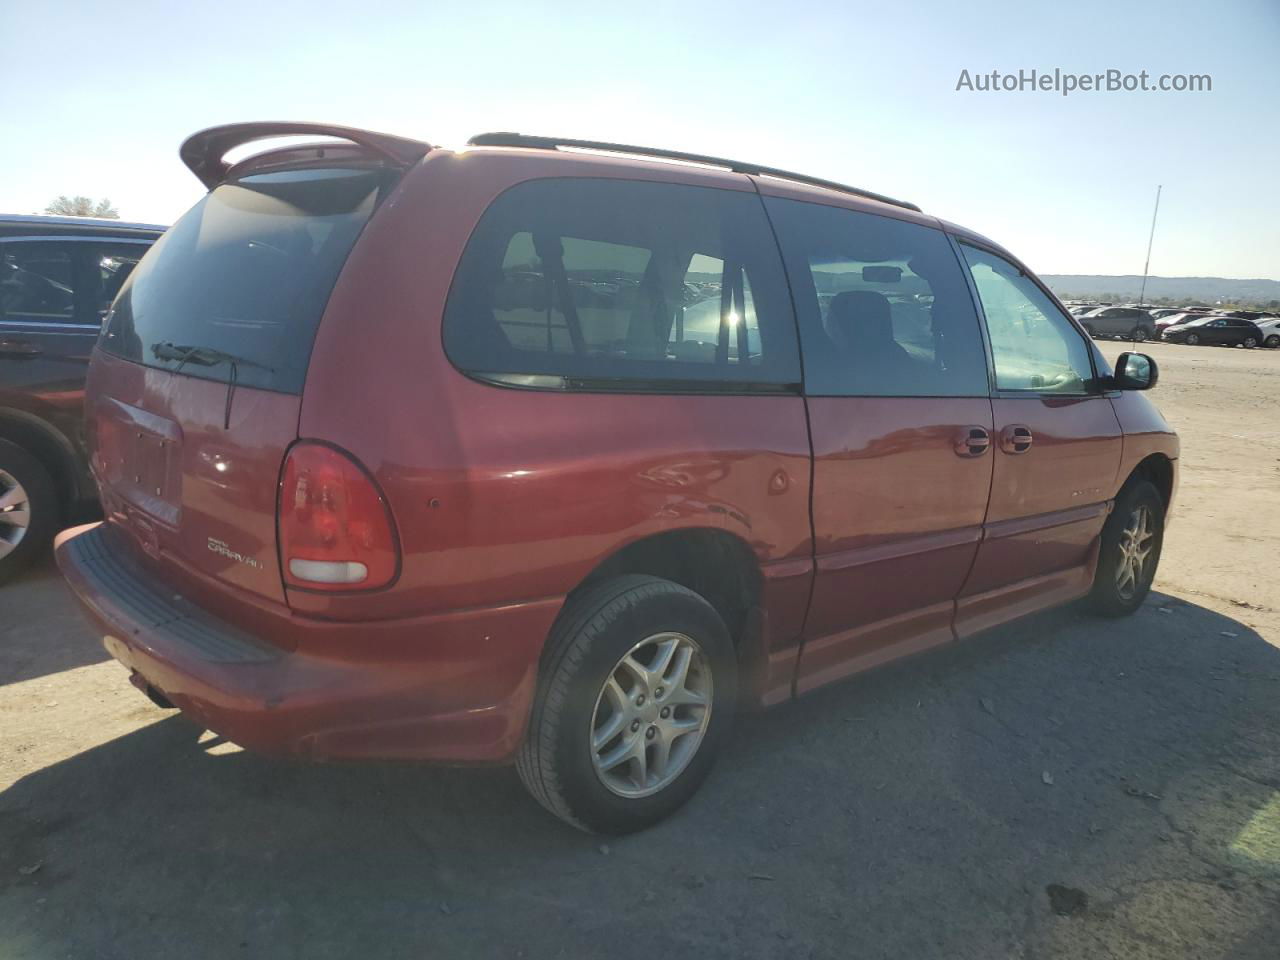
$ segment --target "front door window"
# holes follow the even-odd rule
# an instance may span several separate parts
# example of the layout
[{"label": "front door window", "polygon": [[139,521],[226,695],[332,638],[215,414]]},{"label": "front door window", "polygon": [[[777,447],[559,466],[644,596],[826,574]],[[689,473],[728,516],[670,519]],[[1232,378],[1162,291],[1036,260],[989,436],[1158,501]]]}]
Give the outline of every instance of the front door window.
[{"label": "front door window", "polygon": [[1082,394],[1087,392],[1094,375],[1088,346],[1083,337],[1038,285],[1011,262],[988,251],[962,244],[962,248],[981,300],[991,344],[998,390],[1062,394]]}]

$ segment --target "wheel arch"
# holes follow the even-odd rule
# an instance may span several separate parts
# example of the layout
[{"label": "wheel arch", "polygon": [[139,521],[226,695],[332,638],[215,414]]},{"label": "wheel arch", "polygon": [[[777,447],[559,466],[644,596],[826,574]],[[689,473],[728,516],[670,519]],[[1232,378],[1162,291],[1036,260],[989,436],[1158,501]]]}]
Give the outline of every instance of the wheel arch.
[{"label": "wheel arch", "polygon": [[678,583],[705,598],[723,619],[736,645],[748,628],[752,612],[759,605],[763,579],[758,559],[748,543],[739,536],[721,529],[709,527],[688,527],[649,535],[621,547],[597,564],[567,596],[565,606],[584,591],[608,579],[627,574],[646,574]]},{"label": "wheel arch", "polygon": [[7,441],[23,449],[43,465],[54,481],[63,511],[69,510],[84,497],[77,456],[70,442],[55,428],[39,418],[20,410],[0,407],[0,440]]},{"label": "wheel arch", "polygon": [[1124,487],[1141,480],[1150,481],[1157,489],[1160,494],[1166,510],[1170,508],[1174,490],[1174,469],[1172,460],[1164,453],[1152,453],[1137,464],[1126,479]]}]

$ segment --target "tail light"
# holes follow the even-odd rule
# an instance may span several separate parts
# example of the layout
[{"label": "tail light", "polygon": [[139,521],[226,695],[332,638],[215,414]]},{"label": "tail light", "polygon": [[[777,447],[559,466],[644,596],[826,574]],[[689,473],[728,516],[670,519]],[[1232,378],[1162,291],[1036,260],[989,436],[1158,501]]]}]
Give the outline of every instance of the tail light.
[{"label": "tail light", "polygon": [[286,459],[278,509],[279,536],[284,579],[291,586],[330,591],[378,588],[391,582],[397,574],[399,554],[389,510],[372,478],[352,457],[324,444],[304,442],[293,445]]}]

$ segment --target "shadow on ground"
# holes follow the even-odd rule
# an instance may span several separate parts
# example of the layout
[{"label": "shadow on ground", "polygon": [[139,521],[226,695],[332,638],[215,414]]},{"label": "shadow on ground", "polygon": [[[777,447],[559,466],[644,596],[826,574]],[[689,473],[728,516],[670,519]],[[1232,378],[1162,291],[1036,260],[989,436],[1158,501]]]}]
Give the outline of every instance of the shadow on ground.
[{"label": "shadow on ground", "polygon": [[1071,611],[1052,613],[842,684],[777,711],[744,719],[717,772],[685,812],[643,835],[602,841],[561,826],[525,797],[512,771],[371,766],[306,766],[233,753],[172,716],[28,777],[0,795],[0,951],[6,958],[269,957],[778,957],[992,958],[1004,956],[1274,958],[1280,934],[1280,652],[1239,621],[1155,594],[1138,616],[1123,622],[1091,620]]},{"label": "shadow on ground", "polygon": [[31,679],[106,660],[108,656],[86,622],[50,555],[13,581],[0,586],[0,685]]}]

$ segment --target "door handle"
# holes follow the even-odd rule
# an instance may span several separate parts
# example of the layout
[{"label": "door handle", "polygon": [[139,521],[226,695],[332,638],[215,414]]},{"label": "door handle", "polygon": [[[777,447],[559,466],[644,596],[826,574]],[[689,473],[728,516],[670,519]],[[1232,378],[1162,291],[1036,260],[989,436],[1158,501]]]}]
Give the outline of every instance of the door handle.
[{"label": "door handle", "polygon": [[42,351],[40,347],[29,341],[18,338],[0,337],[0,354],[19,357],[39,355]]},{"label": "door handle", "polygon": [[975,458],[984,454],[991,445],[990,434],[986,428],[979,426],[971,426],[964,428],[961,436],[955,445],[954,450],[958,456],[969,458]]},{"label": "door handle", "polygon": [[1014,424],[1005,427],[1001,434],[1001,449],[1008,454],[1021,454],[1027,452],[1032,446],[1033,436],[1029,426]]}]

